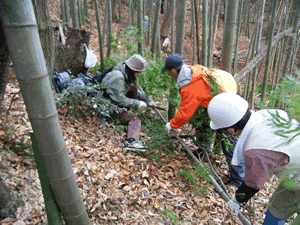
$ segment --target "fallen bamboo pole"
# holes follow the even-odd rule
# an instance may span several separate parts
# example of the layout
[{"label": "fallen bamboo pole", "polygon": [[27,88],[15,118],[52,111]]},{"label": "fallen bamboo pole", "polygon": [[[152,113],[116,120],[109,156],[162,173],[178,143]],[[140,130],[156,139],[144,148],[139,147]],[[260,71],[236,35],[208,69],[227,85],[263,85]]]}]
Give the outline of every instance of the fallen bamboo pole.
[{"label": "fallen bamboo pole", "polygon": [[[191,151],[190,149],[177,134],[175,131],[173,133],[176,138],[179,142],[189,154],[201,168],[205,168],[204,167],[201,161],[199,161],[196,157]],[[227,202],[230,201],[230,198],[220,186],[215,180],[212,175],[209,175],[209,177],[211,181],[215,187],[216,192]],[[250,225],[249,221],[247,220],[241,212],[239,212],[238,215],[238,217],[243,224],[246,225]],[[154,109],[161,119],[166,123],[168,122],[166,120],[159,111],[155,108]]]}]

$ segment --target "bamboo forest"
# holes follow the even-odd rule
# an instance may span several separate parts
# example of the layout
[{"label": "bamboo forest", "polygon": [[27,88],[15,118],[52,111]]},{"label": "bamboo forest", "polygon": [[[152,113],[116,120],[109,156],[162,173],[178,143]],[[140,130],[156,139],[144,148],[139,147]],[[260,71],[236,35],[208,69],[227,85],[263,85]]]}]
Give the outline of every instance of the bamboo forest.
[{"label": "bamboo forest", "polygon": [[0,107],[0,223],[5,225],[42,224],[145,224],[149,225],[168,224],[212,225],[226,224],[257,225],[282,224],[295,225],[300,224],[300,94],[300,0],[5,0],[1,1],[0,34],[1,42]]}]

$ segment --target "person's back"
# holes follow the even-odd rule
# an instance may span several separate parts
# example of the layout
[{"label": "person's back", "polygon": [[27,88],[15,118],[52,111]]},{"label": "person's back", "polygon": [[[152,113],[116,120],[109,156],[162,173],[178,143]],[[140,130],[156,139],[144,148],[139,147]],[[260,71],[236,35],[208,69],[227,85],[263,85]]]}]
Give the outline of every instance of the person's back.
[{"label": "person's back", "polygon": [[[210,146],[210,140],[213,133],[209,126],[209,119],[206,110],[209,103],[213,97],[220,92],[229,91],[236,93],[237,91],[237,84],[232,75],[224,71],[216,69],[210,69],[201,65],[196,65],[190,66],[185,63],[183,57],[179,54],[171,54],[166,60],[162,72],[167,71],[172,78],[175,79],[181,95],[181,102],[177,114],[166,125],[167,130],[180,128],[190,120],[193,116],[201,113],[201,121],[198,121],[198,118],[191,123],[197,134],[198,133],[211,133],[206,137],[202,138],[199,142],[207,146]],[[244,172],[243,166],[231,167],[231,160],[235,143],[236,143],[236,138],[228,137],[228,141],[230,141],[233,146],[228,148],[226,143],[222,141],[222,150],[228,162],[230,170],[230,177],[231,181],[234,185],[239,186],[243,180]]]}]

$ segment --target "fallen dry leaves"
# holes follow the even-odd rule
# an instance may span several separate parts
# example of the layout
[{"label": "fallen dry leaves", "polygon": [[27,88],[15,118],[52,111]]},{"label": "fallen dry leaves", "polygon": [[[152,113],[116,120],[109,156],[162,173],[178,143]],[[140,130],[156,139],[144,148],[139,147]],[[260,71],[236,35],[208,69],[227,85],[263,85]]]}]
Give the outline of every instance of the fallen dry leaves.
[{"label": "fallen dry leaves", "polygon": [[[131,152],[123,152],[122,147],[127,134],[119,135],[113,126],[109,127],[103,127],[94,120],[66,114],[59,108],[59,114],[60,122],[67,148],[73,167],[75,177],[88,213],[93,224],[166,224],[171,223],[170,218],[165,217],[162,212],[171,210],[179,224],[241,224],[237,217],[230,213],[225,203],[206,179],[198,178],[196,184],[199,189],[208,187],[206,194],[195,194],[195,187],[185,178],[178,175],[179,169],[184,167],[186,171],[191,172],[195,163],[185,154],[184,150],[179,150],[177,142],[174,140],[174,155],[168,155],[162,151],[159,162],[150,157],[160,149],[151,149],[148,155]],[[18,89],[17,83],[9,82],[1,116],[0,137],[2,141],[0,150],[1,166],[0,175],[6,185],[16,191],[19,198],[23,200],[25,206],[20,206],[15,219],[9,218],[0,222],[4,224],[46,224],[46,216],[44,206],[44,202],[32,152],[30,148],[31,143],[27,132],[32,130],[25,110],[24,103],[21,96],[12,105],[7,117],[7,110],[10,104],[13,93],[10,88]],[[255,215],[256,224],[260,224],[263,220],[268,200],[271,194],[269,189],[271,183],[267,183],[267,189],[259,192],[254,199],[256,208]],[[223,156],[213,155],[212,160],[216,169],[221,176],[227,174],[225,160]],[[231,185],[226,185],[232,196],[235,188]],[[19,115],[23,115],[21,120]]]},{"label": "fallen dry leaves", "polygon": [[[179,168],[185,167],[186,171],[192,171],[194,163],[185,153],[174,140],[174,155],[170,156],[163,152],[159,162],[150,157],[160,149],[151,149],[148,155],[131,152],[123,152],[122,147],[126,134],[119,135],[114,126],[102,127],[93,119],[73,116],[69,116],[63,109],[59,109],[59,118],[67,148],[73,167],[75,177],[88,213],[93,224],[172,224],[171,219],[166,217],[161,213],[167,210],[173,212],[179,224],[205,225],[224,224],[241,224],[237,217],[231,213],[225,203],[206,180],[198,179],[196,184],[198,188],[208,187],[206,194],[195,194],[195,188],[184,178],[178,175]],[[47,224],[43,198],[32,152],[30,148],[31,142],[28,134],[32,129],[28,119],[23,100],[14,74],[12,72],[10,81],[8,84],[1,114],[0,137],[0,175],[6,185],[16,191],[18,198],[23,200],[24,206],[20,205],[15,219],[9,218],[1,221],[1,224],[13,225],[32,224]],[[272,182],[276,181],[275,177],[266,186],[265,190],[261,190],[253,199],[255,206],[255,224],[261,224],[267,207],[267,202],[272,193],[270,189]],[[91,23],[86,24],[86,29],[92,32],[90,47],[99,55],[98,42],[94,11],[90,12]],[[217,172],[222,175],[228,174],[224,157],[216,155],[211,157]],[[50,1],[51,18],[59,21],[59,4],[55,1]],[[232,197],[235,189],[232,185],[226,185]],[[148,134],[142,133],[143,137],[147,138]],[[122,27],[113,27],[121,31]],[[123,8],[125,15],[127,8]],[[185,47],[184,51],[190,51]],[[243,214],[248,218],[247,213]]]}]

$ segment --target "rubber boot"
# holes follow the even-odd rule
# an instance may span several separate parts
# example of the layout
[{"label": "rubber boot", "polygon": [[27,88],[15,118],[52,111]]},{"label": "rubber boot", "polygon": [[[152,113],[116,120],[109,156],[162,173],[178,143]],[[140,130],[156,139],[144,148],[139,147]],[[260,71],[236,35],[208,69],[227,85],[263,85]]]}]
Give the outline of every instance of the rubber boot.
[{"label": "rubber boot", "polygon": [[269,210],[267,210],[267,211],[264,222],[263,221],[263,225],[284,225],[286,221],[285,219],[280,219],[275,217],[271,214]]}]

